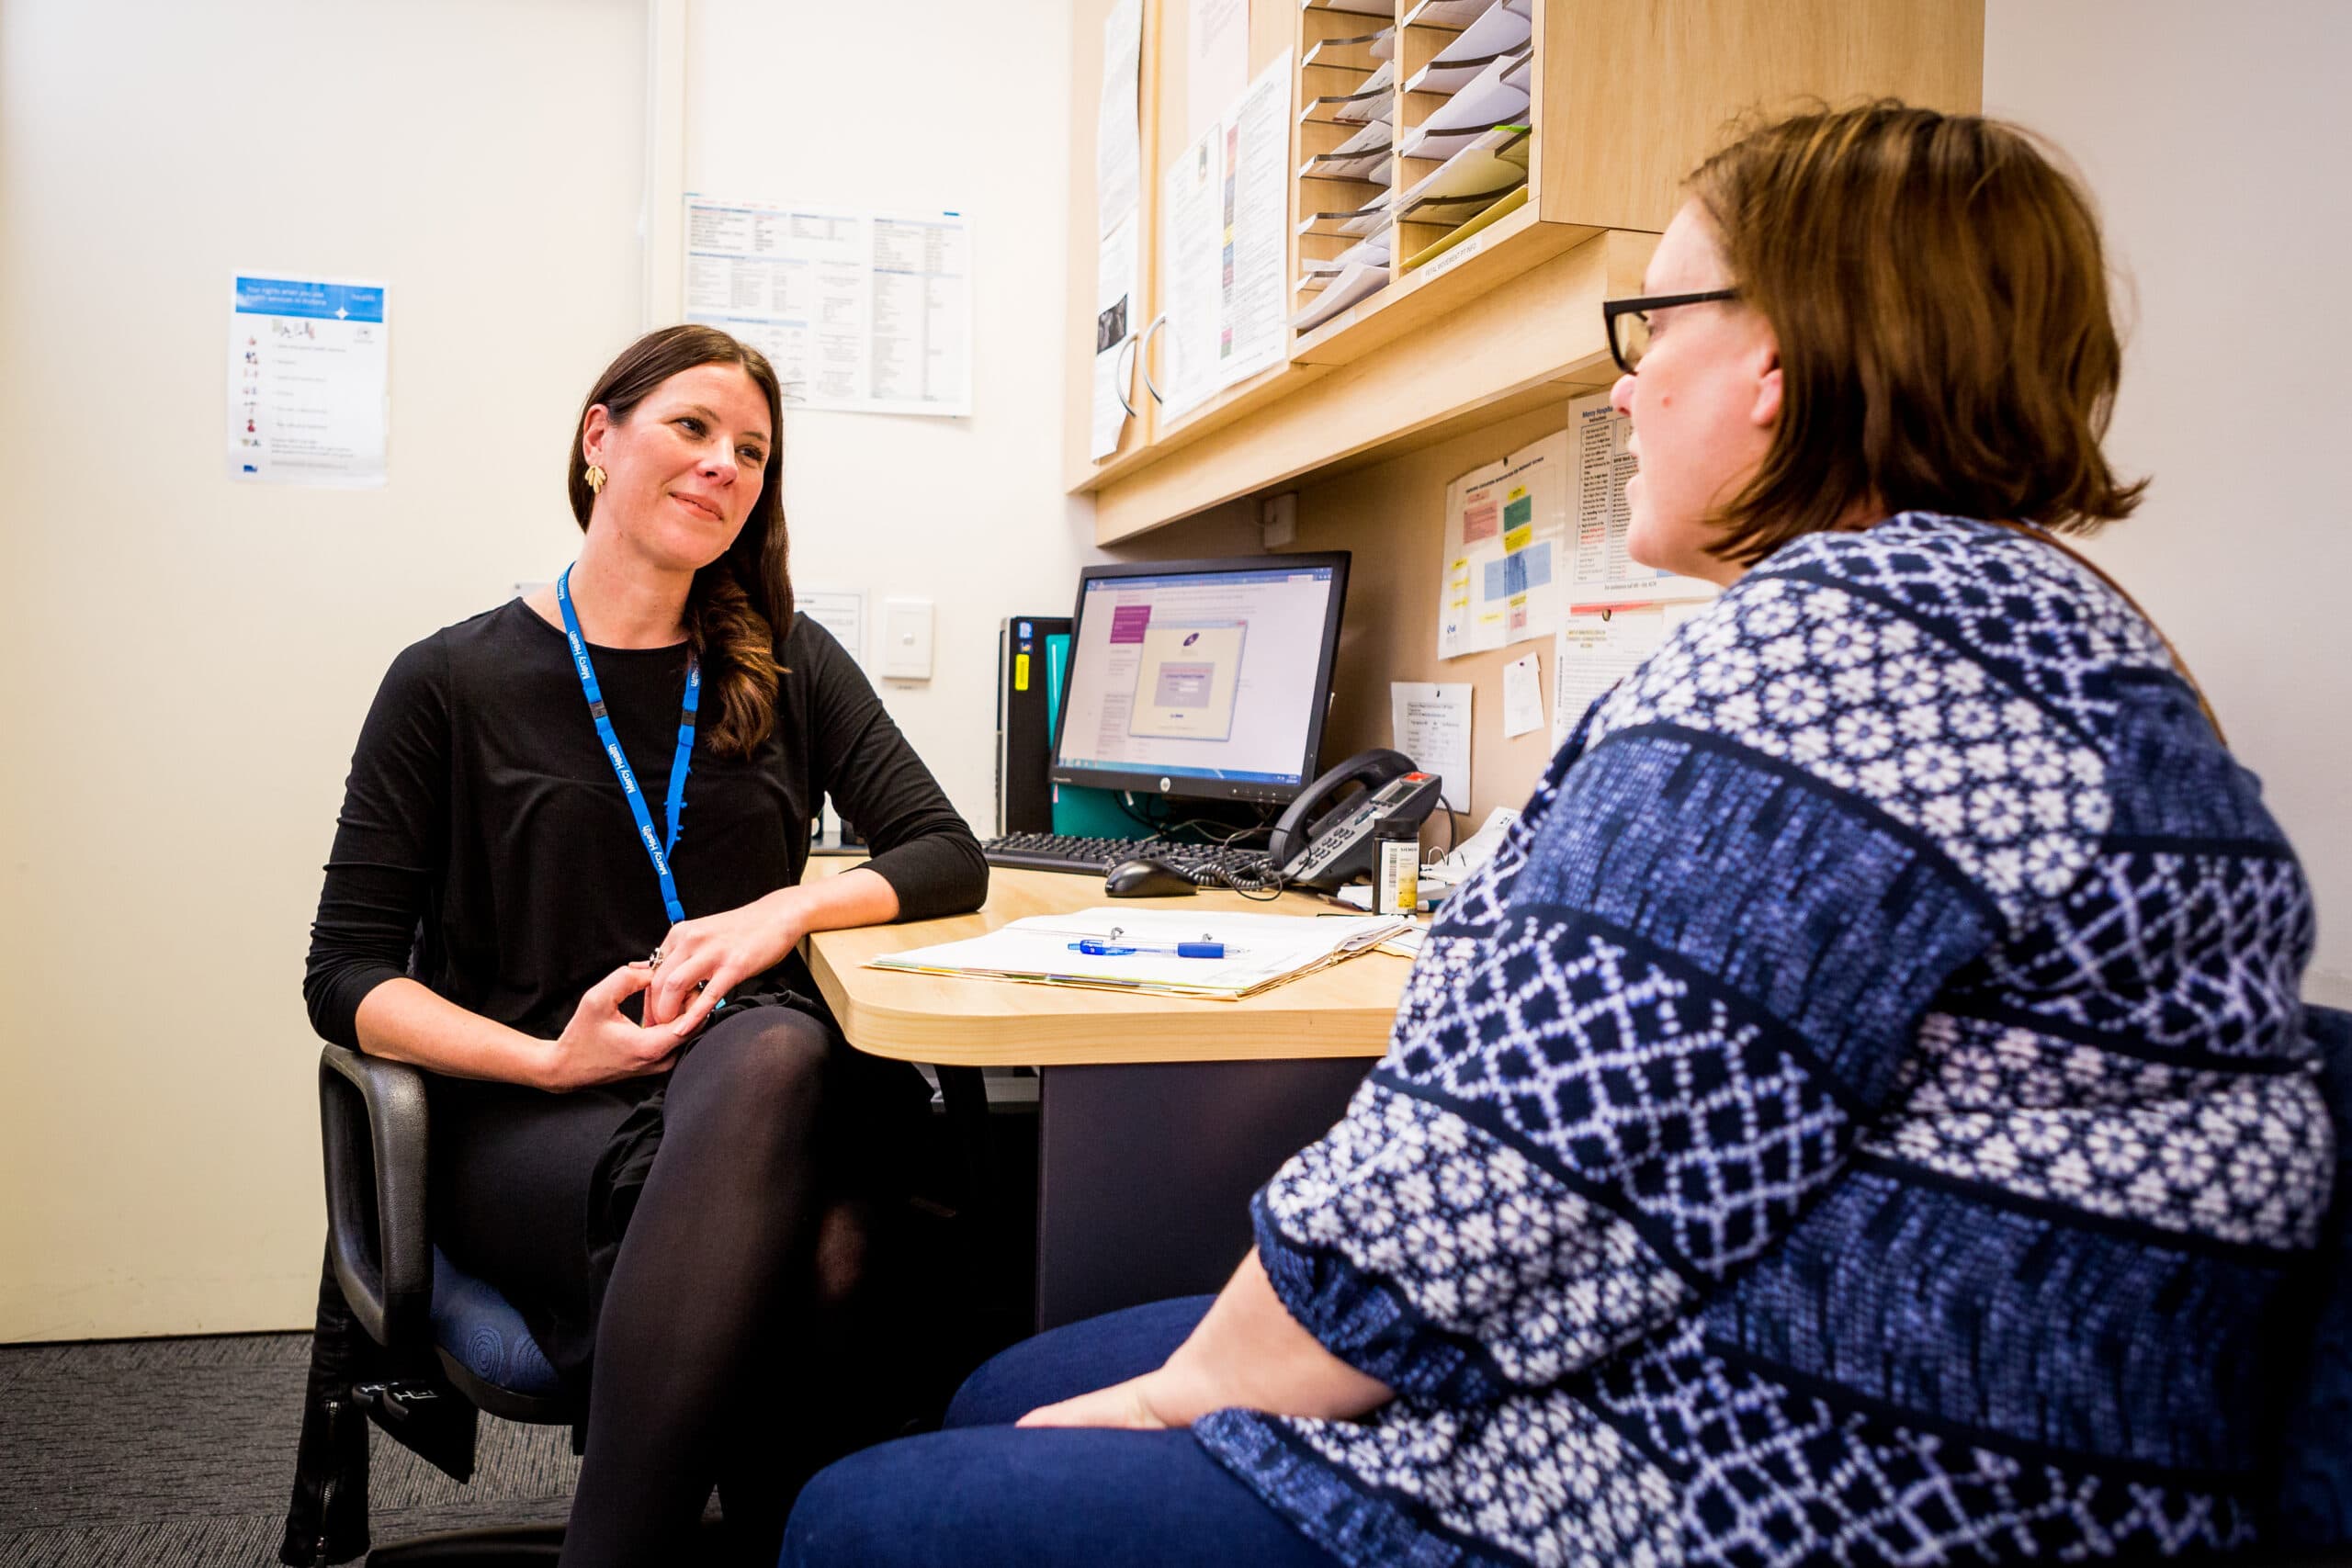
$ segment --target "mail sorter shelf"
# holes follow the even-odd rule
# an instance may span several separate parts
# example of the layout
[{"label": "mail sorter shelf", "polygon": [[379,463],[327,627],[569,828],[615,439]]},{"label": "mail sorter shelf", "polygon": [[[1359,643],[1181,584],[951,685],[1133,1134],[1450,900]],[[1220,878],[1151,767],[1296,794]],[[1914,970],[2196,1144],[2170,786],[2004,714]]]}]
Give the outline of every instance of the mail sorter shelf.
[{"label": "mail sorter shelf", "polygon": [[[1294,279],[1294,363],[1344,366],[1609,228],[1660,231],[1682,197],[1681,180],[1743,115],[1885,95],[1963,113],[1980,107],[1984,0],[1396,0],[1374,23],[1372,0],[1348,0],[1345,11],[1310,3],[1300,9],[1299,165],[1295,184],[1302,274]],[[1340,86],[1350,67],[1385,88],[1385,118]],[[1376,33],[1384,38],[1376,74],[1364,46],[1338,41]],[[1382,130],[1369,141],[1337,113],[1342,106]],[[1385,146],[1385,170],[1369,164]]]},{"label": "mail sorter shelf", "polygon": [[[1439,276],[1529,227],[1492,233],[1500,221],[1525,205],[1531,172],[1536,0],[1397,0],[1377,17],[1366,14],[1367,0],[1356,0],[1349,10],[1308,4],[1300,9],[1298,151],[1294,212],[1298,231],[1299,274],[1293,281],[1293,358],[1309,363],[1341,364],[1396,334],[1356,330],[1408,294],[1419,275]],[[1521,267],[1564,247],[1521,246]],[[1469,251],[1451,264],[1442,259],[1464,244]]]}]

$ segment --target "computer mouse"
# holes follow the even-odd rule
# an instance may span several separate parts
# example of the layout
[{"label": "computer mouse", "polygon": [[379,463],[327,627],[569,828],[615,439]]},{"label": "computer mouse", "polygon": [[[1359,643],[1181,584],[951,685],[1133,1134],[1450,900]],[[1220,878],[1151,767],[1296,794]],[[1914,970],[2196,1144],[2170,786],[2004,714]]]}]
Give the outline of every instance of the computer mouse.
[{"label": "computer mouse", "polygon": [[1135,897],[1194,894],[1198,888],[1185,873],[1167,862],[1139,857],[1121,863],[1106,871],[1104,887],[1108,897]]}]

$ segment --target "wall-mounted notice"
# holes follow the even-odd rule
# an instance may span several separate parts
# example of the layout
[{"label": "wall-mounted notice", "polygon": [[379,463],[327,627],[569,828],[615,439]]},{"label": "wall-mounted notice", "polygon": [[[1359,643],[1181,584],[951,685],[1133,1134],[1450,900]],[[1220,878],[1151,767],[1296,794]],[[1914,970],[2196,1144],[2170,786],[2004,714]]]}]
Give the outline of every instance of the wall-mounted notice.
[{"label": "wall-mounted notice", "polygon": [[1392,682],[1392,746],[1415,761],[1419,769],[1440,775],[1442,795],[1449,810],[1467,810],[1471,788],[1471,744],[1474,688],[1470,682]]},{"label": "wall-mounted notice", "polygon": [[1216,392],[1282,363],[1286,353],[1283,301],[1286,296],[1289,54],[1287,51],[1161,172],[1159,312],[1164,318],[1155,378],[1165,419],[1180,416]]},{"label": "wall-mounted notice", "polygon": [[389,410],[387,289],[384,284],[241,275],[233,278],[227,367],[228,475],[237,481],[372,489],[385,484]]},{"label": "wall-mounted notice", "polygon": [[688,193],[685,228],[684,319],[720,327],[763,351],[775,367],[788,407],[853,412],[968,416],[971,403],[971,282],[969,219],[956,211],[896,215],[729,199]]},{"label": "wall-mounted notice", "polygon": [[1626,610],[1600,610],[1565,615],[1555,638],[1555,699],[1552,719],[1552,740],[1555,750],[1567,740],[1588,708],[1660,649],[1668,629],[1666,617],[1658,607]]},{"label": "wall-mounted notice", "polygon": [[1596,393],[1570,400],[1567,437],[1573,451],[1573,517],[1568,564],[1562,588],[1563,600],[1569,607],[1711,598],[1717,591],[1712,582],[1651,569],[1633,560],[1627,551],[1631,514],[1625,488],[1638,463],[1628,449],[1631,422],[1612,411],[1608,393]]},{"label": "wall-mounted notice", "polygon": [[1282,362],[1285,353],[1287,282],[1288,164],[1290,151],[1291,52],[1286,50],[1265,68],[1219,123],[1224,139],[1222,168],[1222,286],[1219,298],[1218,385],[1230,385]]},{"label": "wall-mounted notice", "polygon": [[1141,0],[1116,0],[1104,22],[1096,133],[1097,183],[1096,343],[1091,378],[1090,457],[1097,462],[1115,453],[1131,413],[1129,346],[1146,324],[1140,317],[1142,269],[1138,238],[1141,228],[1140,59],[1142,17]]},{"label": "wall-mounted notice", "polygon": [[861,668],[865,668],[865,596],[863,592],[795,588],[795,600],[797,611],[827,629]]},{"label": "wall-mounted notice", "polygon": [[1451,658],[1552,635],[1559,622],[1561,572],[1566,553],[1569,453],[1567,434],[1555,434],[1456,479],[1447,490],[1438,643],[1439,658]]}]

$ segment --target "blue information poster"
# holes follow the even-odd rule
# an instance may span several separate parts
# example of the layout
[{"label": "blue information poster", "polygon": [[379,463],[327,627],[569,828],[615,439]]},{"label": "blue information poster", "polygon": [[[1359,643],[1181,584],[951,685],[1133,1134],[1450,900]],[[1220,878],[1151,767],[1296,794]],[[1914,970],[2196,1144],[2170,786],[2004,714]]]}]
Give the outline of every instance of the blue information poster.
[{"label": "blue information poster", "polygon": [[227,381],[228,471],[232,480],[347,488],[377,488],[385,484],[389,410],[387,289],[382,284],[239,275],[233,280]]}]

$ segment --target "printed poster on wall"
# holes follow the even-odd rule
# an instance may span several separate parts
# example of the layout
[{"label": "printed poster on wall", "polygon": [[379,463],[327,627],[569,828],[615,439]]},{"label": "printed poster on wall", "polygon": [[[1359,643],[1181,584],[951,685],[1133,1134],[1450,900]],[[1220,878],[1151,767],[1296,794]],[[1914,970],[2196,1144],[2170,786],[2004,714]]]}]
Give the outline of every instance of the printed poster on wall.
[{"label": "printed poster on wall", "polygon": [[227,367],[228,475],[234,481],[345,488],[378,488],[386,483],[389,410],[387,289],[383,283],[241,274],[233,277]]},{"label": "printed poster on wall", "polygon": [[1566,440],[1572,445],[1575,468],[1572,530],[1561,592],[1569,610],[1601,604],[1648,604],[1713,598],[1717,591],[1713,583],[1649,568],[1633,560],[1627,551],[1631,515],[1626,486],[1639,465],[1630,450],[1631,422],[1612,410],[1608,393],[1597,393],[1571,400]]},{"label": "printed poster on wall", "polygon": [[963,416],[970,414],[971,311],[970,222],[959,212],[890,214],[732,199],[691,193],[685,197],[684,320],[718,326],[763,352],[776,370],[787,407],[853,412]]},{"label": "printed poster on wall", "polygon": [[1560,614],[1559,584],[1566,547],[1568,436],[1563,432],[1457,478],[1447,489],[1438,657],[1451,658],[1554,635]]}]

